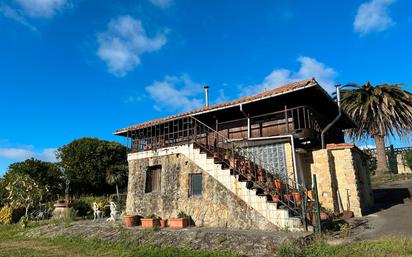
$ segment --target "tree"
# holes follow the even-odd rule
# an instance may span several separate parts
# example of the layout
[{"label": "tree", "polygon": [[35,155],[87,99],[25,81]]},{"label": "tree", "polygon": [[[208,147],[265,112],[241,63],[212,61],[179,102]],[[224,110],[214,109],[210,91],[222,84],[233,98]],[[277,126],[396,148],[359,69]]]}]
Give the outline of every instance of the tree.
[{"label": "tree", "polygon": [[126,165],[114,165],[108,169],[106,175],[106,182],[110,185],[115,185],[116,188],[117,200],[120,200],[119,190],[118,186],[122,186],[127,182],[127,178],[128,174],[127,169],[128,169]]},{"label": "tree", "polygon": [[19,174],[17,173],[10,175],[9,180],[5,188],[6,189],[7,199],[8,204],[15,207],[25,207],[25,217],[28,218],[28,212],[30,208],[39,204],[44,200],[42,196],[47,195],[48,189],[38,183],[27,174]]},{"label": "tree", "polygon": [[342,107],[354,121],[358,123],[358,128],[352,129],[349,133],[352,138],[359,139],[371,136],[375,142],[377,154],[377,161],[376,176],[382,176],[389,171],[385,147],[385,136],[398,134],[396,135],[403,137],[412,130],[412,94],[402,89],[400,84],[382,84],[375,86],[368,82],[361,86],[354,84],[345,85],[341,91],[342,95],[341,102]]},{"label": "tree", "polygon": [[64,181],[63,174],[56,163],[46,162],[32,158],[24,161],[11,164],[8,168],[7,172],[4,177],[6,181],[11,174],[20,174],[27,175],[40,185],[48,188],[49,195],[47,197],[51,200],[50,198],[54,198],[58,194],[62,194],[63,190]]},{"label": "tree", "polygon": [[65,176],[70,180],[70,184],[71,192],[77,194],[82,194],[86,193],[93,194],[101,194],[106,193],[111,190],[113,193],[113,187],[106,182],[106,176],[109,171],[114,170],[117,165],[127,165],[127,159],[126,161],[127,152],[126,147],[116,142],[111,142],[94,138],[81,138],[75,140],[70,143],[59,148],[57,154],[61,161]]},{"label": "tree", "polygon": [[7,197],[6,194],[4,178],[0,178],[0,209],[3,205],[4,206],[6,198]]}]

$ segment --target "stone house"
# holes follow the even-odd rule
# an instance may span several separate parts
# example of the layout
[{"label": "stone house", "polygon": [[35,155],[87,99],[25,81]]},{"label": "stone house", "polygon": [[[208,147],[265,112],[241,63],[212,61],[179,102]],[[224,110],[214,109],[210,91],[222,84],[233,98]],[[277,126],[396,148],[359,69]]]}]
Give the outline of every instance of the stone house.
[{"label": "stone house", "polygon": [[[185,113],[146,122],[118,130],[114,134],[126,137],[130,151],[128,155],[129,169],[127,212],[134,212],[142,216],[154,214],[167,219],[182,211],[191,216],[191,222],[198,226],[238,229],[276,230],[282,228],[301,230],[312,221],[307,213],[311,205],[312,174],[316,174],[318,179],[319,200],[323,207],[336,212],[350,209],[359,217],[373,202],[367,170],[367,157],[353,145],[344,144],[343,130],[356,126],[350,118],[344,114],[327,132],[323,130],[337,116],[338,106],[323,88],[313,79],[293,83],[255,95],[224,103],[204,107]],[[326,149],[321,149],[322,138],[327,145]]]}]

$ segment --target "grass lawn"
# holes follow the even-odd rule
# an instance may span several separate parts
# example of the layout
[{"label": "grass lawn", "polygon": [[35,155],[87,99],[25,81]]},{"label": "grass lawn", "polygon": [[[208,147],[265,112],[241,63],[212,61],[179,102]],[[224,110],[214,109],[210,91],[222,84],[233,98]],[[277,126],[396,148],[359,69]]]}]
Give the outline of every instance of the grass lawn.
[{"label": "grass lawn", "polygon": [[359,241],[351,243],[339,245],[329,245],[322,241],[318,241],[302,249],[300,249],[290,243],[285,243],[280,246],[278,250],[278,256],[283,257],[349,257],[353,256],[360,257],[401,257],[412,256],[412,239],[390,238],[378,240],[369,240]]},{"label": "grass lawn", "polygon": [[[180,256],[178,257],[201,256],[232,257],[237,255],[226,252],[193,250],[172,248],[142,247],[119,243],[114,244],[103,241],[68,238],[58,238],[52,239],[30,238],[20,236],[18,233],[24,231],[17,225],[0,225],[0,257],[13,257],[61,256],[68,257],[77,256],[81,257],[86,256],[120,256],[169,257]],[[338,257],[347,257],[351,256],[362,257],[376,256],[377,257],[392,256],[396,257],[405,256],[412,256],[412,239],[389,238],[375,241],[359,241],[354,243],[331,246],[320,240],[302,249],[297,247],[293,242],[279,244],[278,249],[278,256],[285,257],[325,257],[329,256]]]},{"label": "grass lawn", "polygon": [[15,257],[59,256],[65,257],[102,256],[107,256],[126,257],[130,256],[143,257],[171,257],[178,256],[186,257],[190,256],[209,257],[234,257],[238,255],[225,252],[213,251],[206,251],[171,248],[141,247],[133,246],[121,243],[112,244],[104,241],[92,240],[87,240],[71,238],[39,239],[41,238],[29,238],[18,235],[22,230],[18,225],[0,225],[0,257]]},{"label": "grass lawn", "polygon": [[405,180],[410,179],[412,179],[412,174],[408,174],[406,173],[404,174],[391,174],[383,176],[384,177],[371,176],[371,184],[373,188],[377,188],[378,187],[392,182]]}]

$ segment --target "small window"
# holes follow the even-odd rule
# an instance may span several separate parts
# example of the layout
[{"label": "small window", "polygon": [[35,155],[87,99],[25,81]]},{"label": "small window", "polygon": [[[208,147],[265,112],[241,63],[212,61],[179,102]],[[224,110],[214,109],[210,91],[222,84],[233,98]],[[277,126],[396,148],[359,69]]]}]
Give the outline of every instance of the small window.
[{"label": "small window", "polygon": [[190,195],[193,196],[198,196],[202,195],[202,174],[191,174],[190,177]]},{"label": "small window", "polygon": [[160,192],[161,188],[161,166],[159,165],[157,166],[155,166],[149,167],[146,173],[146,180],[145,189],[145,193],[156,192]]}]

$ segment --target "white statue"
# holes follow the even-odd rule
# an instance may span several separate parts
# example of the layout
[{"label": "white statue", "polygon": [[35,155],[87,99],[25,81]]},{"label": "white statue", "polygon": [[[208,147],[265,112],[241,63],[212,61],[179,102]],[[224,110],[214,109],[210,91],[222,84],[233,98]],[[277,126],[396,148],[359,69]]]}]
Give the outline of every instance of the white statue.
[{"label": "white statue", "polygon": [[94,213],[93,212],[94,217],[93,220],[99,219],[103,217],[103,213],[99,208],[99,207],[95,201],[92,206],[93,211]]},{"label": "white statue", "polygon": [[117,208],[116,204],[114,202],[110,202],[110,217],[106,220],[109,221],[115,221],[117,216],[117,212],[116,208]]}]

